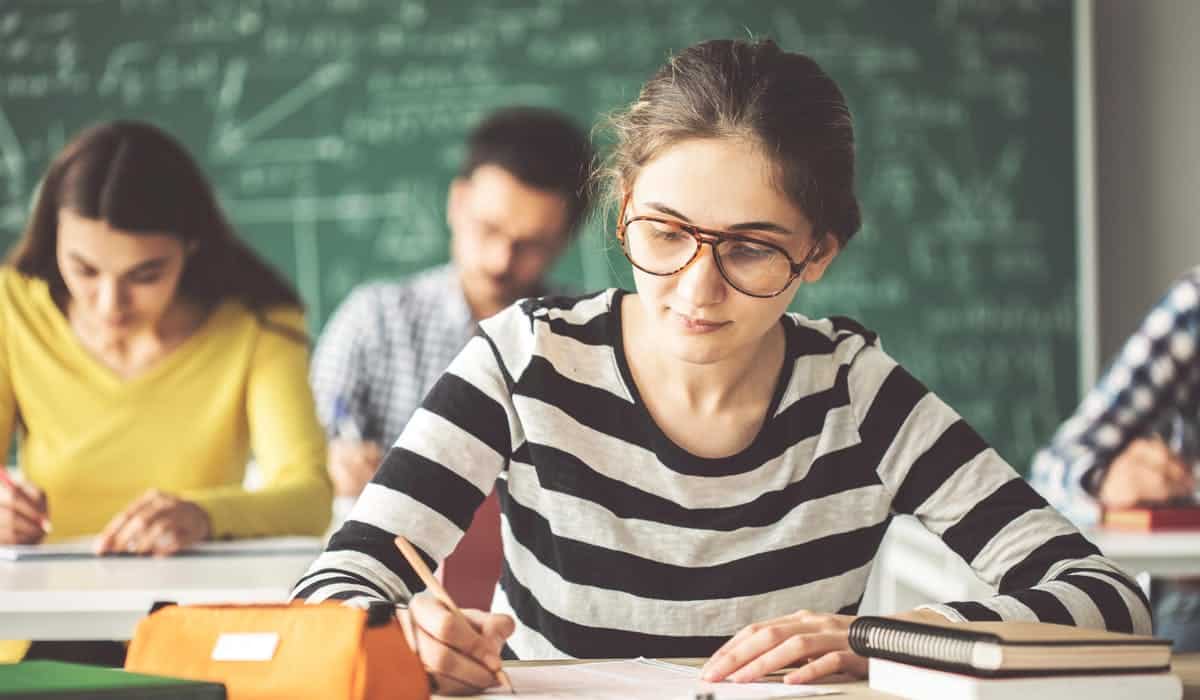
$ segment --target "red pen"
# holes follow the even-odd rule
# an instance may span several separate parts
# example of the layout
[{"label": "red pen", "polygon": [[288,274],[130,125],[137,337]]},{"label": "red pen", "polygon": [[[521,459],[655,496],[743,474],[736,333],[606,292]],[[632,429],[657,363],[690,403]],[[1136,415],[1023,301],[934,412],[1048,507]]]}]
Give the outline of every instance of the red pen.
[{"label": "red pen", "polygon": [[[0,467],[0,482],[3,482],[6,486],[15,491],[21,488],[10,477],[6,468]],[[44,532],[48,533],[52,532],[52,526],[48,518],[42,515],[40,523]]]}]

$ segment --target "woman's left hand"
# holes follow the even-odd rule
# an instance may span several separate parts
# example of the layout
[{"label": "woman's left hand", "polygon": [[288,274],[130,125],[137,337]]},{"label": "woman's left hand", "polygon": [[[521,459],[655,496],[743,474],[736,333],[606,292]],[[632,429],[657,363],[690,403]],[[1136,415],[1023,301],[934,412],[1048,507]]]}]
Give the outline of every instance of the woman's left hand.
[{"label": "woman's left hand", "polygon": [[727,680],[737,682],[751,682],[787,666],[802,666],[783,677],[785,683],[807,683],[834,673],[846,673],[859,677],[867,676],[867,660],[849,650],[848,629],[856,616],[800,611],[793,614],[748,626],[739,632],[727,642],[708,660],[700,673],[704,681],[715,682]]},{"label": "woman's left hand", "polygon": [[121,513],[114,517],[96,539],[94,547],[97,554],[116,553],[130,553],[159,556],[171,555],[197,542],[204,540],[211,534],[211,524],[207,512],[197,504],[157,490],[150,490]]}]

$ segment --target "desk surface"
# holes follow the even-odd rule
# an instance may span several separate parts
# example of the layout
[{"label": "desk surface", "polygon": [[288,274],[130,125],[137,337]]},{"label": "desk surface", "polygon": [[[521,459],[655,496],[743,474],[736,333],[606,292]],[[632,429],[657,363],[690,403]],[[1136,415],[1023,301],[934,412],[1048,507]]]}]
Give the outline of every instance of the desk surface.
[{"label": "desk surface", "polygon": [[1112,552],[1112,556],[1134,556],[1174,555],[1200,557],[1200,531],[1154,532],[1126,532],[1097,527],[1082,530],[1086,536],[1107,552]]},{"label": "desk surface", "polygon": [[[900,578],[921,578],[912,582],[930,596],[930,600],[944,600],[967,593],[969,598],[986,595],[986,591],[972,590],[966,585],[951,586],[970,575],[959,559],[932,533],[912,517],[896,517],[890,526],[885,544],[876,565],[890,570],[884,573]],[[1094,527],[1081,530],[1083,534],[1100,548],[1104,555],[1132,574],[1147,572],[1156,577],[1185,577],[1200,576],[1200,531],[1140,533],[1116,531]],[[885,612],[903,608],[885,608]],[[888,556],[897,560],[889,563]],[[941,570],[942,576],[933,575]]]},{"label": "desk surface", "polygon": [[1113,531],[1100,528],[1084,530],[1085,535],[1100,548],[1103,553],[1133,573],[1145,571],[1155,576],[1200,576],[1200,531],[1142,533]]},{"label": "desk surface", "polygon": [[[1183,700],[1200,700],[1200,653],[1174,655],[1172,662],[1173,671],[1183,679],[1184,689]],[[894,700],[897,696],[870,690],[866,681],[853,681],[844,683],[823,685],[834,685],[844,691],[843,695],[828,696],[833,700],[851,700],[868,699],[881,700],[890,699]],[[506,665],[510,666],[564,663],[578,663],[574,661],[559,661],[541,662],[531,661],[529,662],[514,662]],[[674,659],[679,662],[699,664],[702,660],[688,659]],[[433,699],[450,700],[450,696],[433,695]],[[502,695],[474,696],[477,697],[502,698]]]},{"label": "desk surface", "polygon": [[4,637],[48,640],[129,639],[138,621],[157,600],[184,603],[241,602],[280,602],[288,599],[291,588],[319,552],[292,554],[213,556],[185,556],[166,558],[114,557],[0,562],[0,627]]}]

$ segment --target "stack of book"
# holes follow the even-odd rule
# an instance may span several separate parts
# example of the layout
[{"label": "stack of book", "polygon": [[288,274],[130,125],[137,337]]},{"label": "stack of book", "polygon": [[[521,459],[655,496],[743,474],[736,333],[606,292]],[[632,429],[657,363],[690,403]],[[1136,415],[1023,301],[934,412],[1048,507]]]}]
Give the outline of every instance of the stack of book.
[{"label": "stack of book", "polygon": [[1102,523],[1106,528],[1137,532],[1178,531],[1195,530],[1200,529],[1200,504],[1173,505],[1167,505],[1134,507],[1125,509],[1106,509],[1103,514]]},{"label": "stack of book", "polygon": [[1170,640],[1042,623],[987,622],[932,624],[882,617],[863,616],[850,625],[850,648],[869,659],[869,687],[906,698],[961,698],[973,700],[1027,700],[1045,697],[1076,697],[1098,700],[1141,698],[1179,700],[1182,696],[1182,681],[1170,672]]}]

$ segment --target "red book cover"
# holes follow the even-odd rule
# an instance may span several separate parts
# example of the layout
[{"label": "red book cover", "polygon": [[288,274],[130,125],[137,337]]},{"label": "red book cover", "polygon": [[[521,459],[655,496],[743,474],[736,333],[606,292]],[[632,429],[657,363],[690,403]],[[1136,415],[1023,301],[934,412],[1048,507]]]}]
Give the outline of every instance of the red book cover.
[{"label": "red book cover", "polygon": [[1114,510],[1104,510],[1103,525],[1111,529],[1140,532],[1174,530],[1200,530],[1200,503],[1178,506],[1142,507]]}]

